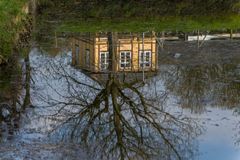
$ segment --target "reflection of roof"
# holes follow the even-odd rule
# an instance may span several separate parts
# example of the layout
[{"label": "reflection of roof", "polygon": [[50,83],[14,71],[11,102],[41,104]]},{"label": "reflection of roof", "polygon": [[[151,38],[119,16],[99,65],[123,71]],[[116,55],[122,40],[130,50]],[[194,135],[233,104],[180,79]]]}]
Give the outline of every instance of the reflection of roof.
[{"label": "reflection of roof", "polygon": [[[95,38],[100,38],[104,40],[104,39],[107,40],[107,33],[84,33],[86,34],[81,34],[73,36],[75,39],[80,40],[87,40],[91,41]],[[133,37],[138,37],[142,38],[142,33],[116,33],[118,40],[119,39],[129,39]],[[153,33],[149,32],[148,32],[144,34],[145,39],[146,38],[150,38],[155,37]]]},{"label": "reflection of roof", "polygon": [[[129,72],[131,73],[125,72],[126,73],[120,72],[114,73],[114,76],[117,77],[117,78],[120,82],[133,83],[143,82],[143,76],[144,78],[144,79],[148,79],[157,75],[157,73],[155,72],[145,72],[144,74],[141,72],[135,73]],[[105,84],[109,78],[109,73],[93,74],[89,72],[85,72],[85,74],[94,80],[101,84]]]}]

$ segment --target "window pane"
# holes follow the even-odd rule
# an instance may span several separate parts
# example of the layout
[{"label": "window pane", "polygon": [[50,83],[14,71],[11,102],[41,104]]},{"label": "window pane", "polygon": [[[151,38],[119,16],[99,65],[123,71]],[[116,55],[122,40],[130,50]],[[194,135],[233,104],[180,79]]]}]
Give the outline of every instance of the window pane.
[{"label": "window pane", "polygon": [[109,66],[108,62],[109,52],[100,52],[100,64],[99,65],[101,70],[107,70],[108,68],[108,64]]},{"label": "window pane", "polygon": [[124,51],[120,52],[120,67],[123,68],[127,67],[131,67],[131,52],[127,51]]},{"label": "window pane", "polygon": [[150,61],[150,57],[148,55],[145,60],[145,61],[149,62],[147,61]]}]

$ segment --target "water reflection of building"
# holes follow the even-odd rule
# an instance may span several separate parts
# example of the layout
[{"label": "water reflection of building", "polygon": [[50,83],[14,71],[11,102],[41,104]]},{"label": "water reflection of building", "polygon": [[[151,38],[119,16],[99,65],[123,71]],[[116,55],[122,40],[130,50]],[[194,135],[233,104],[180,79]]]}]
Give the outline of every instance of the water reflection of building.
[{"label": "water reflection of building", "polygon": [[[96,35],[81,36],[73,38],[72,43],[72,64],[80,68],[93,72],[105,72],[109,70],[109,63],[111,63],[113,67],[112,68],[113,71],[125,71],[136,72],[144,70],[147,71],[155,71],[157,68],[157,54],[156,39],[153,34],[146,35],[143,39],[140,35],[136,34],[114,34],[114,43],[112,44],[113,48],[113,55],[109,56],[109,41],[106,34],[94,34]],[[112,57],[112,60],[109,58]]]},{"label": "water reflection of building", "polygon": [[[125,74],[121,72],[121,73],[116,74],[114,75],[115,79],[121,83],[126,83],[133,84],[142,83],[144,78],[144,82],[147,81],[152,80],[150,79],[154,77],[158,74],[155,72],[148,72],[143,75],[142,73],[138,73],[134,72],[133,74],[133,72]],[[109,79],[109,74],[100,73],[102,74],[96,73],[92,73],[94,74],[87,74],[87,76],[88,76],[92,79],[100,84],[105,85]]]}]

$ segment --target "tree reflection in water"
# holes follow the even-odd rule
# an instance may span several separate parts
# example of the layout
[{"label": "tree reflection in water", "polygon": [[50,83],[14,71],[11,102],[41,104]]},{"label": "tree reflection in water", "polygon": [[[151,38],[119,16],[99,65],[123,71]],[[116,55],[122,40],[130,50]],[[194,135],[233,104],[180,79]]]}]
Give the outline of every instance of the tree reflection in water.
[{"label": "tree reflection in water", "polygon": [[[55,86],[48,83],[49,87],[55,92],[48,95],[42,95],[41,99],[45,99],[48,105],[56,111],[49,116],[60,121],[59,125],[55,128],[51,134],[51,138],[65,142],[78,143],[85,147],[92,159],[192,159],[195,153],[196,141],[194,141],[195,136],[200,133],[200,129],[193,120],[182,115],[173,115],[167,112],[163,107],[168,95],[163,90],[157,94],[154,92],[159,89],[151,90],[146,86],[154,84],[147,80],[146,85],[137,78],[132,78],[134,74],[126,74],[123,80],[121,74],[116,74],[110,73],[102,77],[102,79],[98,78],[98,82],[89,79],[85,80],[80,76],[78,71],[69,72],[65,66],[51,62],[51,74],[45,74],[45,78],[51,81],[51,79],[59,80],[63,85],[59,86]],[[54,98],[52,95],[57,95],[58,98]],[[156,84],[154,87],[157,88]]]},{"label": "tree reflection in water", "polygon": [[240,77],[239,72],[239,67],[238,63],[226,64],[220,64],[202,64],[182,66],[176,65],[167,68],[162,70],[161,78],[163,78],[166,87],[168,91],[169,91],[178,97],[180,106],[184,108],[188,108],[197,113],[201,113],[205,111],[207,105],[212,106],[231,109],[237,107],[240,103],[240,91],[239,89],[240,85],[239,81]]},{"label": "tree reflection in water", "polygon": [[[195,113],[201,114],[205,112],[210,109],[209,107],[225,109],[232,111],[234,116],[238,117],[240,114],[240,85],[239,58],[236,57],[232,63],[201,64],[191,65],[173,65],[162,68],[160,79],[162,79],[166,88],[171,94],[175,95],[179,105],[180,106],[188,109]],[[235,127],[231,130],[237,131],[234,134],[235,143],[238,147],[240,143],[240,121],[237,122],[233,122]],[[224,117],[221,119],[230,118],[224,115],[219,115]]]},{"label": "tree reflection in water", "polygon": [[18,64],[17,58],[13,58],[11,62],[11,67],[10,65],[0,70],[0,79],[1,77],[0,86],[0,143],[9,140],[11,140],[16,131],[18,131],[21,117],[21,114],[26,111],[24,110],[31,105],[30,98],[30,88],[31,78],[30,73],[31,75],[31,70],[29,58],[29,57],[28,53],[24,58],[22,65]]}]

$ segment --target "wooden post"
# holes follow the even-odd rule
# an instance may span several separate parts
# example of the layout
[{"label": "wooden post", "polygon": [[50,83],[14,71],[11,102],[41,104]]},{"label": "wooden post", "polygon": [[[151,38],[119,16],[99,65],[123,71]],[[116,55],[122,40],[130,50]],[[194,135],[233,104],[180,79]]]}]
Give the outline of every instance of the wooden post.
[{"label": "wooden post", "polygon": [[58,48],[58,43],[56,30],[55,32],[55,48]]},{"label": "wooden post", "polygon": [[199,48],[202,47],[202,46],[204,43],[207,36],[209,32],[207,31],[202,41],[199,46]]},{"label": "wooden post", "polygon": [[200,35],[199,30],[197,30],[197,41],[198,48],[199,50],[200,44],[199,35],[199,33]]},{"label": "wooden post", "polygon": [[145,65],[145,61],[144,54],[144,42],[145,34],[143,31],[142,38],[142,54],[143,52],[142,56],[143,64],[142,70],[143,74],[143,82],[145,82],[145,78],[144,71],[145,67],[144,69]]},{"label": "wooden post", "polygon": [[165,32],[163,30],[162,34],[161,45],[161,50],[165,49],[164,48],[164,44]]},{"label": "wooden post", "polygon": [[184,41],[188,41],[188,34],[186,33],[184,33]]},{"label": "wooden post", "polygon": [[230,39],[233,39],[233,31],[234,30],[230,29]]}]

